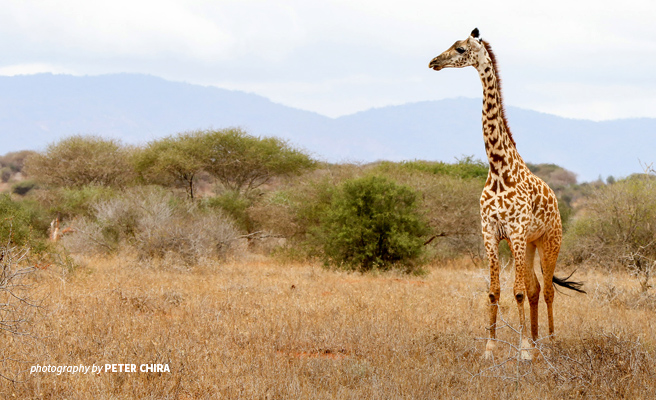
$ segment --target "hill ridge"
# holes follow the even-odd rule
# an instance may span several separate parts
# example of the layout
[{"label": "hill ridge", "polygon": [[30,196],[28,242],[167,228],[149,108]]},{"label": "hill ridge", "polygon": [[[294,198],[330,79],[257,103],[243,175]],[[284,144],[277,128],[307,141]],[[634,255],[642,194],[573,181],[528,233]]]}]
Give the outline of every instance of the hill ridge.
[{"label": "hill ridge", "polygon": [[[25,149],[43,149],[49,143],[73,134],[96,134],[120,139],[127,143],[143,143],[153,139],[189,130],[238,126],[260,136],[278,136],[308,150],[321,159],[333,162],[348,161],[370,162],[385,159],[394,161],[418,159],[451,161],[466,154],[485,159],[480,122],[481,100],[462,97],[379,107],[334,118],[276,103],[257,94],[168,80],[152,75],[126,73],[83,76],[44,73],[32,75],[0,76],[0,134],[3,139],[2,153]],[[523,158],[529,162],[558,164],[577,173],[580,180],[592,180],[610,175],[618,177],[640,171],[640,162],[656,162],[656,118],[638,118],[604,121],[562,118],[554,115],[508,106],[508,120]]]}]

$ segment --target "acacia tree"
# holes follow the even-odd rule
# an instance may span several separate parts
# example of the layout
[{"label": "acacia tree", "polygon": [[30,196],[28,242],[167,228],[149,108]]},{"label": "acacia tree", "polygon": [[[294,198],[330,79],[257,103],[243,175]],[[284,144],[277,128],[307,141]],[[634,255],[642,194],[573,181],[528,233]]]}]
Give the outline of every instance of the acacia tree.
[{"label": "acacia tree", "polygon": [[135,158],[135,168],[147,181],[167,185],[180,185],[184,187],[189,198],[193,199],[195,194],[195,186],[198,174],[207,165],[208,153],[203,140],[202,132],[188,132],[153,141],[147,144],[145,148],[141,150]]},{"label": "acacia tree", "polygon": [[122,145],[118,140],[106,139],[96,136],[82,136],[78,135],[66,138],[48,146],[45,152],[31,155],[25,161],[25,167],[27,174],[39,181],[49,185],[68,187],[80,187],[88,185],[123,186],[133,178],[133,171],[129,161],[130,149]]},{"label": "acacia tree", "polygon": [[204,148],[209,152],[205,169],[222,184],[228,189],[240,193],[248,192],[268,182],[275,176],[285,176],[296,175],[309,168],[313,167],[315,163],[304,151],[294,148],[286,141],[278,138],[270,137],[263,138],[250,135],[240,129],[231,128],[221,130],[205,131],[203,134]]}]

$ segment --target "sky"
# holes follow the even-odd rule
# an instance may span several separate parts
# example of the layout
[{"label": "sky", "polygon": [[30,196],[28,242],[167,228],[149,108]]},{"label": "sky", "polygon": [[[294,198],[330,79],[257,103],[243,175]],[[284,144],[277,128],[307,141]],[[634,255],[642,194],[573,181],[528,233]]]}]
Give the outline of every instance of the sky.
[{"label": "sky", "polygon": [[511,0],[480,1],[298,0],[265,1],[261,0],[122,0],[102,1],[0,0],[0,75],[15,75],[47,72],[77,75],[96,75],[112,73],[144,73],[171,80],[255,93],[278,103],[335,117],[376,107],[457,97],[481,97],[481,84],[474,68],[432,71],[427,62],[478,27],[483,38],[491,44],[497,56],[507,106],[515,106],[571,118],[599,120],[636,117],[656,117],[656,1],[555,0],[533,3]]}]

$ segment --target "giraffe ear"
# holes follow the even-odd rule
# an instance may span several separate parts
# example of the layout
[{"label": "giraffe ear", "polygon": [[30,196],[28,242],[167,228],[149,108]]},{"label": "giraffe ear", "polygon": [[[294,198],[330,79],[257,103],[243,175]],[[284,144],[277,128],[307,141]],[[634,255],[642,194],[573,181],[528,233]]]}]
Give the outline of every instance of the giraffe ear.
[{"label": "giraffe ear", "polygon": [[479,28],[475,28],[471,33],[471,35],[473,38],[480,39],[480,33],[478,29]]}]

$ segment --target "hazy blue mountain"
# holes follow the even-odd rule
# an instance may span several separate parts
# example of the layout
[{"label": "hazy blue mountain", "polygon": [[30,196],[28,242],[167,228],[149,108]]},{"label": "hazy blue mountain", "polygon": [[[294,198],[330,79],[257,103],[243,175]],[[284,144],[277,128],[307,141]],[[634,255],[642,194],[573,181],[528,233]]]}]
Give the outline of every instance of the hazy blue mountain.
[{"label": "hazy blue mountain", "polygon": [[[580,181],[588,181],[611,175],[619,177],[642,171],[641,163],[656,163],[656,119],[640,118],[599,122],[569,119],[514,107],[507,107],[507,118],[519,151],[525,161],[536,163],[555,163],[576,172]],[[411,158],[448,161],[463,155],[472,155],[485,160],[481,123],[481,99],[451,99],[438,101],[408,104],[366,111],[337,119],[344,129],[350,129],[353,136],[363,135],[362,140],[375,141],[376,153],[382,153],[381,158],[398,160]],[[354,159],[364,158],[362,152],[353,155]]]},{"label": "hazy blue mountain", "polygon": [[[59,138],[75,134],[92,134],[118,138],[127,143],[143,143],[152,139],[188,130],[239,126],[257,135],[282,137],[328,161],[360,161],[421,159],[452,161],[457,157],[468,155],[484,158],[480,117],[482,100],[465,98],[415,103],[374,109],[335,119],[274,103],[259,95],[169,81],[146,75],[122,74],[85,77],[45,74],[0,78],[0,154],[21,149],[41,149]],[[593,180],[600,176],[624,176],[641,170],[639,162],[656,162],[656,119],[633,119],[598,122],[566,119],[519,108],[507,107],[508,119],[520,152],[526,161],[537,163],[548,162],[559,164],[577,173],[580,180]]]}]

